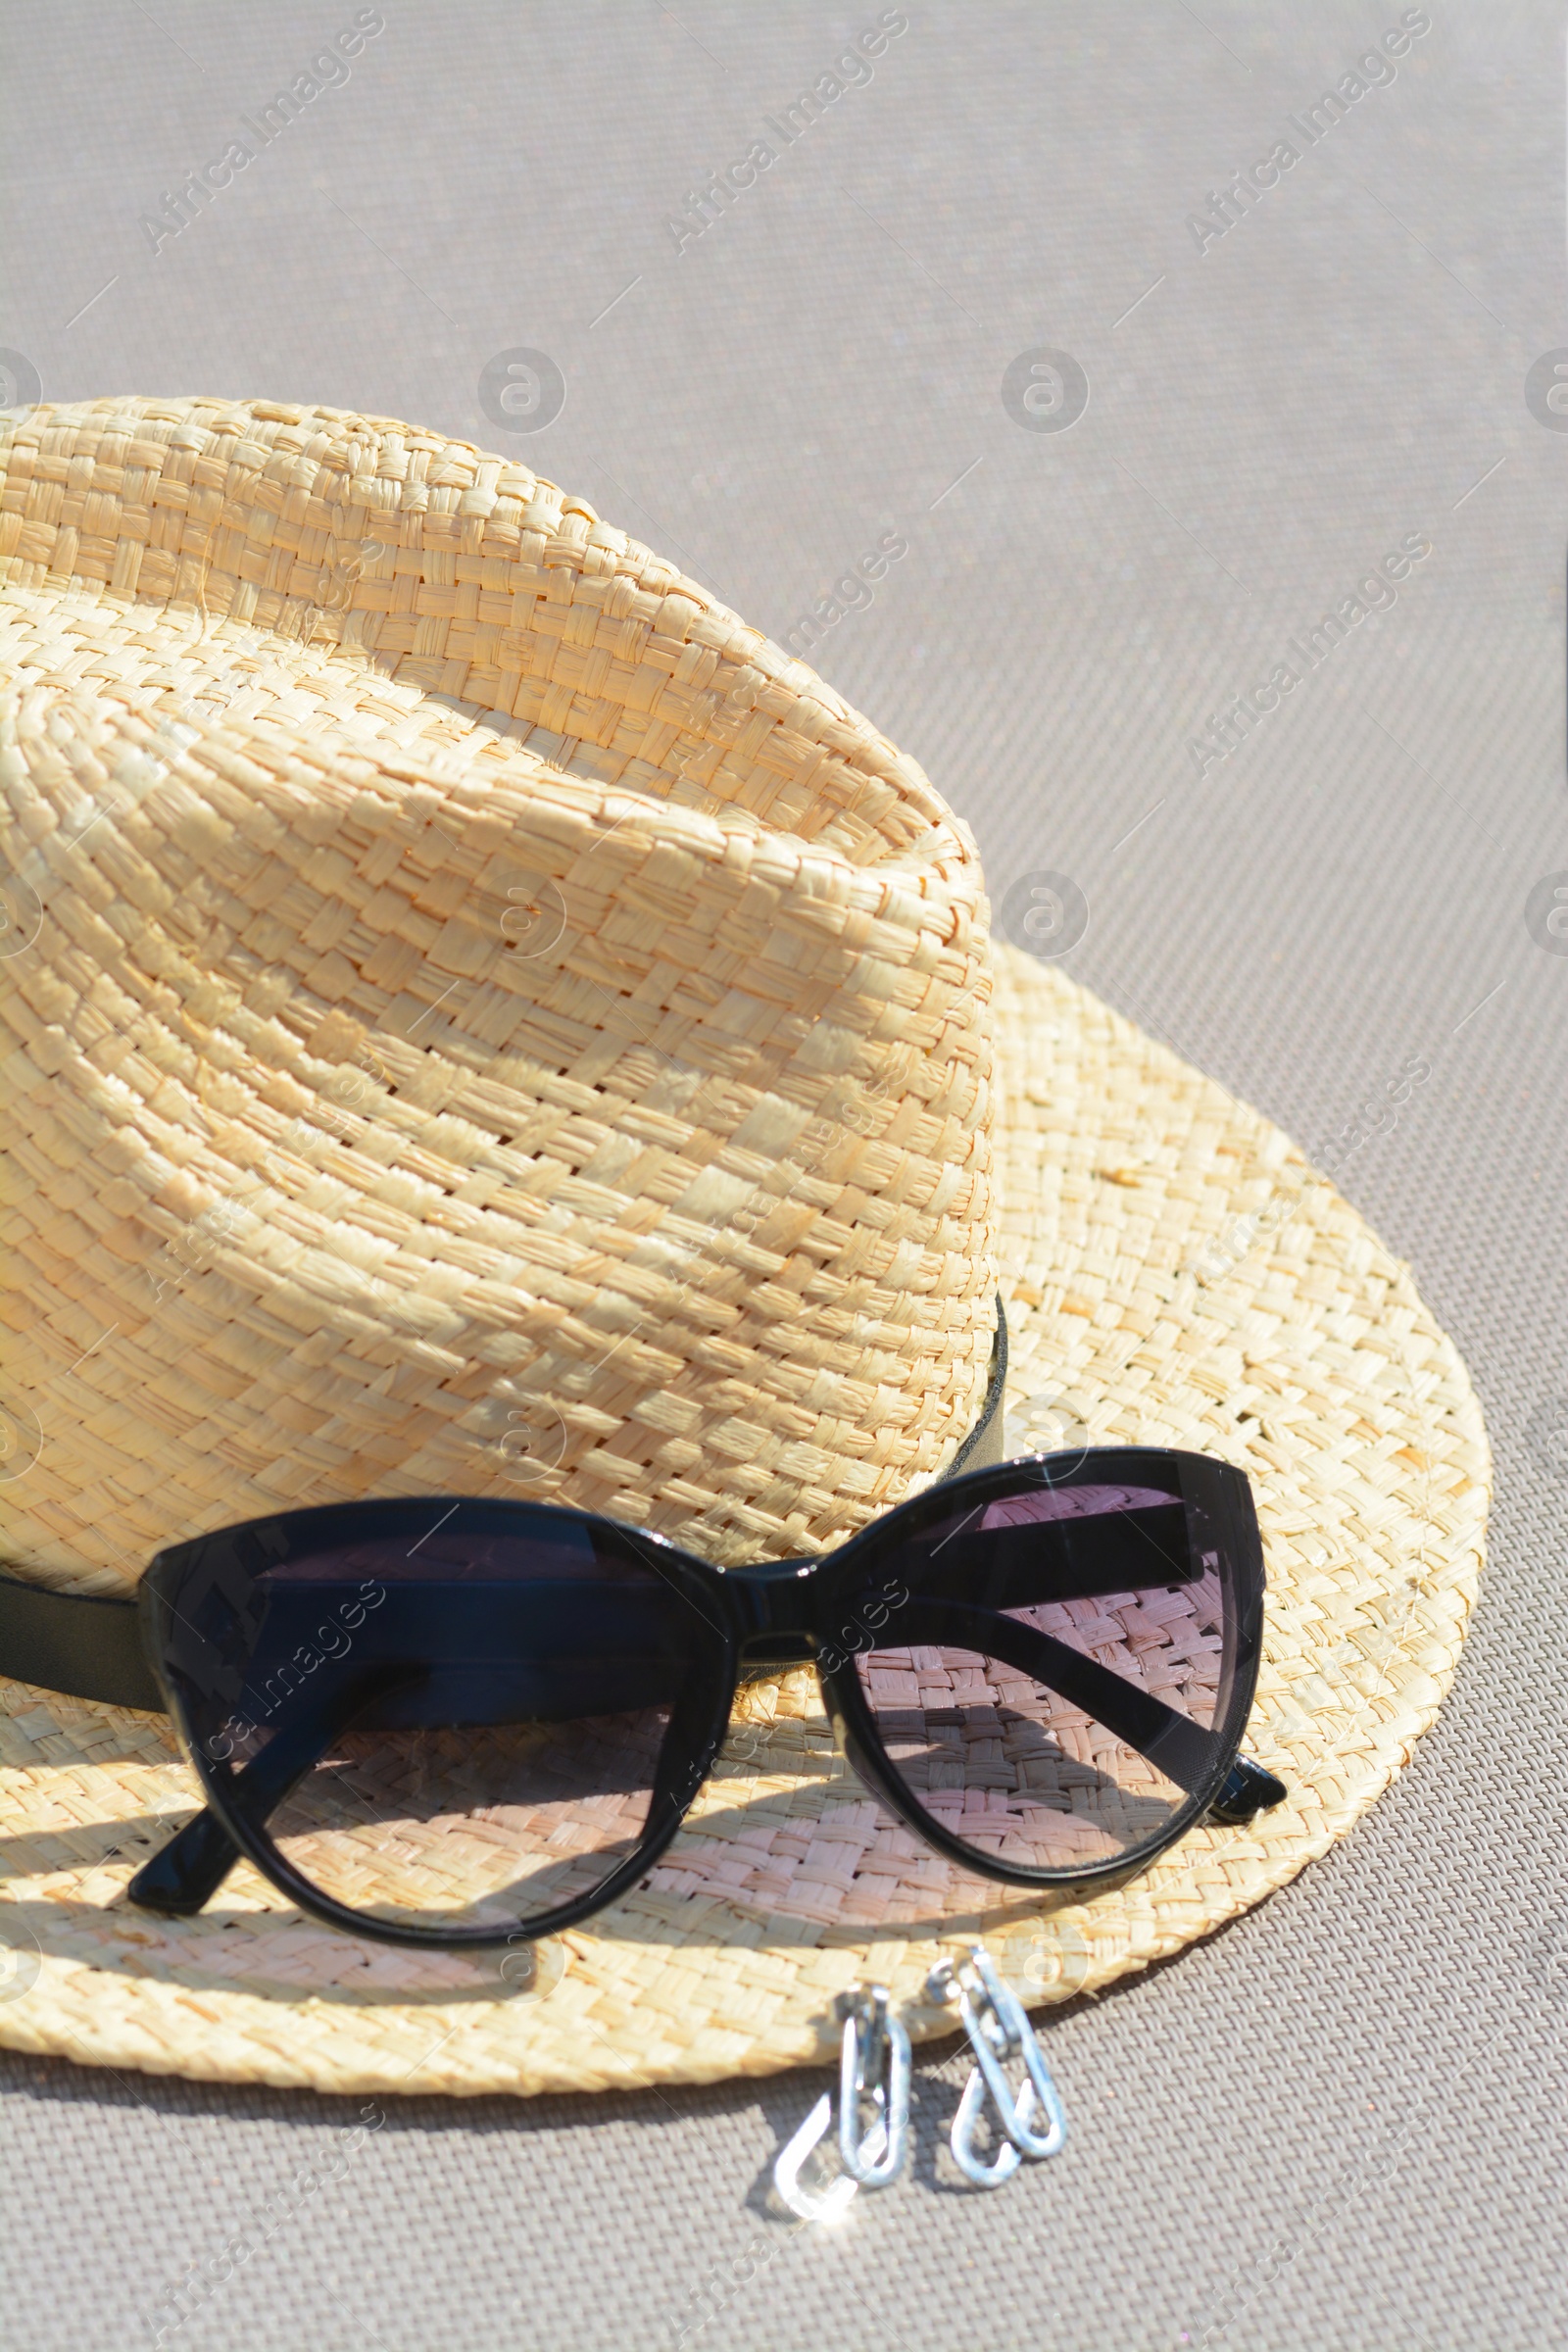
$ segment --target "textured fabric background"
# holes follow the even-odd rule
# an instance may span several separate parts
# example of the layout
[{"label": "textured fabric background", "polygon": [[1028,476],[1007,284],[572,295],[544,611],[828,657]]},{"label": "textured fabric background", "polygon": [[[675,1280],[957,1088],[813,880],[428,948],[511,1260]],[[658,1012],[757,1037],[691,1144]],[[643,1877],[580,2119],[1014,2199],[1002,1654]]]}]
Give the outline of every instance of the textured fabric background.
[{"label": "textured fabric background", "polygon": [[[1562,2341],[1568,1913],[1563,1660],[1568,1642],[1568,1241],[1563,1216],[1568,964],[1526,927],[1531,888],[1565,867],[1562,564],[1568,443],[1526,406],[1527,369],[1566,342],[1561,12],[1433,0],[1431,31],[1201,254],[1186,220],[1399,20],[1396,0],[936,6],[910,0],[907,31],[703,235],[678,252],[665,222],[704,172],[735,160],[880,12],[819,5],[396,5],[342,87],[323,91],[188,228],[154,255],[138,221],[355,16],[349,7],[12,3],[1,21],[9,219],[0,338],[58,399],[115,390],[271,393],[397,415],[498,445],[477,382],[495,354],[542,349],[565,378],[562,415],[511,446],[687,566],[779,639],[884,532],[908,540],[866,606],[834,622],[814,658],[975,822],[996,884],[1041,868],[1074,876],[1091,909],[1071,969],[1321,1152],[1412,1054],[1432,1065],[1396,1126],[1345,1161],[1342,1185],[1403,1254],[1474,1368],[1497,1451],[1498,1497],[1482,1609],[1446,1714],[1393,1792],[1340,1849],[1233,1931],[1049,2029],[1074,2139],[990,2199],[960,2189],[942,2141],[963,2064],[921,2057],[913,2175],[829,2236],[766,2218],[766,2167],[819,2080],[616,2099],[397,2105],[314,2193],[288,2184],[330,2162],[348,2113],[317,2101],[5,2060],[1,2239],[8,2347],[119,2352],[153,2340],[152,2305],[283,2194],[298,2211],[173,2338],[193,2352],[418,2352],[508,2339],[574,2352],[674,2341],[689,2321],[710,2352],[1052,2347],[1497,2347]],[[1408,533],[1434,551],[1228,758],[1198,774],[1189,740]],[[1020,430],[1000,393],[1009,362],[1044,345],[1078,359],[1091,400],[1069,431]]]}]

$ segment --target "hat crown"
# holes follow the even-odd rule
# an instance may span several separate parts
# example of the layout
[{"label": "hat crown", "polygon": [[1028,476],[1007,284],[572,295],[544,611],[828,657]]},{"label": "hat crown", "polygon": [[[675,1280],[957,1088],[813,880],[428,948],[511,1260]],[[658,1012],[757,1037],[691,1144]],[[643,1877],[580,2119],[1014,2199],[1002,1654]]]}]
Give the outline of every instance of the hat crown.
[{"label": "hat crown", "polygon": [[917,768],[809,672],[587,508],[499,458],[378,420],[253,404],[125,402],[34,412],[12,428],[7,456],[0,842],[36,933],[0,966],[14,1125],[13,1246],[3,1270],[16,1418],[36,1456],[7,1486],[2,1551],[23,1572],[100,1589],[133,1578],[160,1542],[294,1503],[442,1490],[567,1502],[643,1522],[718,1560],[769,1555],[838,1540],[952,1458],[984,1391],[994,1284],[985,895],[973,843]]}]

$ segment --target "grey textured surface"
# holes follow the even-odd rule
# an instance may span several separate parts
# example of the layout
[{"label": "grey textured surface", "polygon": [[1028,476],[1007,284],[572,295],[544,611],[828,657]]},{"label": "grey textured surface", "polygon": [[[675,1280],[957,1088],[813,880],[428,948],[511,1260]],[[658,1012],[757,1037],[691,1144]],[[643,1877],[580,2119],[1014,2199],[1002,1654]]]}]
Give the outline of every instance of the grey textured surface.
[{"label": "grey textured surface", "polygon": [[[975,821],[994,876],[1066,869],[1092,906],[1073,970],[1319,1152],[1410,1054],[1434,1070],[1394,1130],[1348,1160],[1345,1188],[1403,1255],[1474,1368],[1497,1451],[1498,1489],[1485,1596],[1450,1703],[1395,1790],[1331,1857],[1232,1931],[1050,2028],[1074,2134],[1068,2153],[989,2199],[961,2191],[941,2143],[959,2062],[919,2062],[920,2164],[838,2235],[791,2231],[763,2211],[765,2168],[818,2079],[612,2099],[393,2105],[363,2146],[172,2338],[192,2352],[417,2352],[509,2339],[573,2352],[665,2342],[721,2300],[695,2340],[713,2352],[1032,2347],[1529,2347],[1564,2341],[1568,1519],[1565,1177],[1568,960],[1531,939],[1526,895],[1567,862],[1562,581],[1568,442],[1525,407],[1529,365],[1567,339],[1561,12],[1435,0],[1432,30],[1224,237],[1200,254],[1185,219],[1399,18],[1396,3],[921,6],[877,67],[678,257],[665,217],[831,62],[875,7],[397,5],[356,65],[156,258],[136,220],[299,71],[352,8],[11,1],[3,17],[9,241],[0,341],[26,354],[52,399],[113,391],[264,393],[395,414],[496,445],[475,394],[484,362],[517,344],[550,352],[569,388],[560,419],[515,448],[688,567],[777,638],[884,529],[910,549],[816,658]],[[151,2305],[329,2151],[347,2106],[6,2060],[0,2243],[12,2352],[116,2352],[152,2341]],[[1188,739],[1407,532],[1434,553],[1229,759],[1196,775]],[[1020,431],[999,397],[1006,364],[1042,344],[1073,352],[1093,391],[1070,432]]]}]

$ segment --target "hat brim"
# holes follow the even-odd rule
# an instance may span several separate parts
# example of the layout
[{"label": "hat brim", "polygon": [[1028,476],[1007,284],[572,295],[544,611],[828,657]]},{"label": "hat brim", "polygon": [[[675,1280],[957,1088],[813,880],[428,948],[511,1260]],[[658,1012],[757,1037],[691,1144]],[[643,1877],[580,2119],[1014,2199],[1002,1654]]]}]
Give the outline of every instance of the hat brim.
[{"label": "hat brim", "polygon": [[303,1918],[247,1867],[196,1920],[167,1923],[126,1906],[123,1887],[142,1858],[195,1807],[195,1785],[163,1721],[0,1682],[0,2044],[100,2064],[341,2093],[538,2093],[765,2074],[829,2054],[835,1993],[867,1974],[888,1986],[918,2037],[951,2032],[951,2013],[916,2007],[932,1961],[978,1932],[1030,2006],[1058,2002],[1173,1953],[1259,1901],[1348,1830],[1404,1764],[1452,1679],[1481,1563],[1490,1470],[1485,1426],[1463,1364],[1399,1262],[1279,1130],[1051,966],[1001,948],[996,1005],[1004,1287],[1011,1340],[1009,1452],[1082,1426],[1096,1443],[1159,1443],[1217,1453],[1248,1471],[1256,1494],[1269,1575],[1266,1646],[1249,1749],[1289,1783],[1289,1801],[1246,1827],[1198,1830],[1141,1878],[1087,1904],[1050,1905],[929,1862],[901,1869],[878,1850],[878,1807],[834,1750],[808,1673],[761,1690],[671,1852],[641,1892],[541,1952],[537,1983],[511,1984],[498,1960],[408,1953],[341,1938]]}]

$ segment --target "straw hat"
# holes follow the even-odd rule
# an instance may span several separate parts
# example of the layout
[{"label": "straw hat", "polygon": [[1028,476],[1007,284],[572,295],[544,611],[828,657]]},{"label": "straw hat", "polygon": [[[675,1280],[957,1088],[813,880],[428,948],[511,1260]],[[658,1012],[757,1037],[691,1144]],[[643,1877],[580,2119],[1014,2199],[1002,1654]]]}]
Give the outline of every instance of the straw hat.
[{"label": "straw hat", "polygon": [[975,844],[918,768],[812,674],[647,550],[514,462],[388,420],[268,402],[109,400],[8,419],[0,537],[0,738],[7,862],[0,996],[9,1145],[0,1568],[72,1592],[126,1593],[159,1544],[286,1504],[440,1490],[559,1499],[641,1522],[722,1563],[832,1544],[947,1468],[980,1408],[1000,1284],[1010,1327],[1009,1452],[1089,1436],[1209,1449],[1250,1473],[1269,1553],[1269,1638],[1250,1749],[1289,1781],[1291,1801],[1247,1828],[1196,1832],[1129,1887],[1066,1907],[965,1878],[890,1824],[836,1755],[808,1672],[755,1688],[682,1838],[635,1897],[543,1949],[532,1983],[511,1983],[496,1956],[422,1955],[333,1936],[242,1867],[200,1918],[166,1922],[124,1905],[125,1881],[195,1801],[166,1721],[0,1682],[0,2043],[119,2065],[338,2090],[532,2091],[764,2072],[824,2054],[836,1991],[867,1971],[910,2004],[940,1947],[980,1931],[1028,2001],[1059,2000],[1175,1949],[1260,1898],[1345,1831],[1401,1766],[1451,1678],[1481,1557],[1488,1449],[1465,1369],[1397,1263],[1280,1133],[1046,964],[991,944]]}]

